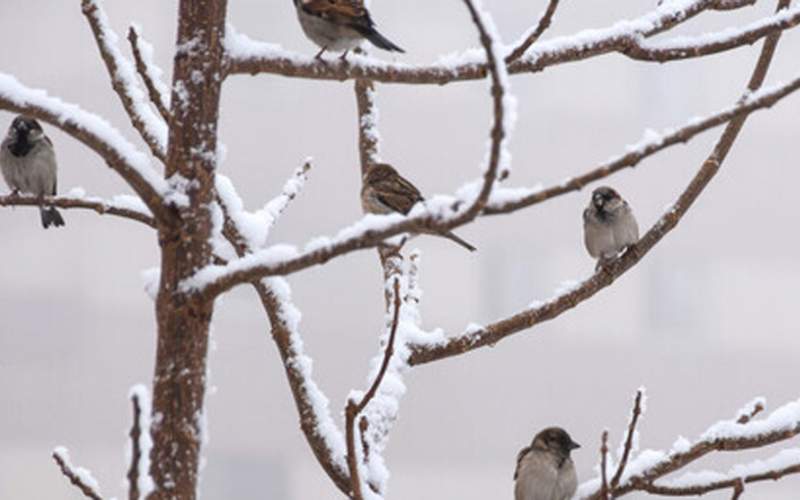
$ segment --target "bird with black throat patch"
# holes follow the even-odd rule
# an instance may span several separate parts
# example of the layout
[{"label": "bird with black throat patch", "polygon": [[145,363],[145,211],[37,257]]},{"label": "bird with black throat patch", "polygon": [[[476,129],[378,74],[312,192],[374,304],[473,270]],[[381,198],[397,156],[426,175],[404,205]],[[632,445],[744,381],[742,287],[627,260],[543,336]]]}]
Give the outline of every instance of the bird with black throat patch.
[{"label": "bird with black throat patch", "polygon": [[306,36],[321,49],[314,58],[322,61],[322,54],[327,51],[342,52],[340,60],[345,60],[348,52],[359,46],[365,38],[375,46],[383,50],[403,53],[405,51],[378,32],[369,12],[364,5],[362,0],[293,0],[300,24]]},{"label": "bird with black throat patch", "polygon": [[549,427],[536,434],[530,446],[525,447],[518,453],[516,469],[514,475],[515,486],[514,490],[515,500],[568,500],[572,498],[577,488],[577,476],[570,452],[580,447],[565,430],[559,427]]},{"label": "bird with black throat patch", "polygon": [[[367,213],[381,215],[396,213],[407,215],[415,204],[425,201],[419,190],[413,184],[403,177],[390,165],[383,163],[371,165],[364,174],[361,195],[362,208]],[[450,231],[444,232],[431,232],[430,234],[441,236],[451,240],[470,251],[475,251],[476,248]]]},{"label": "bird with black throat patch", "polygon": [[13,121],[0,147],[0,170],[5,181],[13,194],[26,193],[40,197],[39,209],[43,228],[64,226],[65,222],[55,207],[44,205],[44,196],[55,196],[57,187],[57,163],[52,142],[45,134],[38,121],[30,117],[19,115]]},{"label": "bird with black throat patch", "polygon": [[598,268],[617,256],[621,251],[630,248],[639,241],[639,229],[636,219],[630,206],[615,190],[606,186],[595,188],[592,194],[588,207],[583,211],[584,233],[584,242],[589,255],[598,260]]}]

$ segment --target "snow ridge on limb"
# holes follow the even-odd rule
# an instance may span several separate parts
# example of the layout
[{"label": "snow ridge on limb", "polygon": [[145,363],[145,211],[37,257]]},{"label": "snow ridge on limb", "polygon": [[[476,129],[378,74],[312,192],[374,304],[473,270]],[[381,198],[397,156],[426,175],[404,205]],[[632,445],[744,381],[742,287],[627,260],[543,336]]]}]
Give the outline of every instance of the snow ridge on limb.
[{"label": "snow ridge on limb", "polygon": [[123,56],[118,46],[119,38],[111,28],[103,7],[102,0],[82,0],[82,10],[90,25],[98,47],[112,82],[112,86],[119,97],[133,125],[147,144],[154,156],[166,162],[167,125],[163,119],[150,108],[147,97],[139,87],[136,78],[136,71],[133,63]]}]

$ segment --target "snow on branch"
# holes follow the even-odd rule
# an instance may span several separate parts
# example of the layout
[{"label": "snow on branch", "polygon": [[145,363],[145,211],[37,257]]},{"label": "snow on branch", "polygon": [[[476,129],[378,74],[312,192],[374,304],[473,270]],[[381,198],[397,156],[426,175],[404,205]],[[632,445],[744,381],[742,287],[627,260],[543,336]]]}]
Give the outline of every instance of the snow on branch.
[{"label": "snow on branch", "polygon": [[358,79],[354,85],[358,112],[359,128],[359,153],[361,169],[361,175],[365,174],[369,166],[380,162],[380,134],[377,127],[379,118],[379,112],[376,101],[376,94],[374,82],[368,80]]},{"label": "snow on branch", "polygon": [[[364,79],[390,83],[425,84],[444,84],[456,81],[484,79],[489,71],[487,60],[479,50],[472,49],[425,66],[394,62],[388,63],[374,58],[356,55],[349,57],[346,63],[338,62],[321,63],[310,56],[305,56],[287,51],[278,45],[255,41],[229,27],[225,40],[227,56],[226,66],[228,74],[248,74],[269,73],[292,77],[335,80]],[[518,56],[515,49],[524,46],[526,38],[533,36],[539,27],[511,47],[504,48],[505,57],[515,56],[507,69],[512,74],[536,72],[555,65],[578,61],[614,52],[645,61],[657,61],[641,51],[641,44],[644,39],[672,29],[706,10],[729,10],[749,5],[753,1],[721,0],[674,0],[660,4],[655,10],[635,19],[624,20],[604,29],[589,29],[570,35],[533,43],[524,54]],[[702,44],[695,47],[691,54],[678,54],[675,59],[706,56],[720,50],[713,44]],[[754,35],[737,40],[728,49],[753,43],[760,37]],[[770,33],[783,29],[778,22],[765,29]]]},{"label": "snow on branch", "polygon": [[141,34],[141,28],[134,24],[129,27],[128,38],[136,65],[136,69],[145,85],[151,102],[156,108],[164,121],[168,124],[171,117],[168,107],[170,102],[170,94],[169,87],[160,79],[163,72],[154,62],[153,54],[154,50],[152,45],[143,38]]},{"label": "snow on branch", "polygon": [[130,395],[133,411],[133,423],[129,435],[130,439],[129,458],[129,468],[127,476],[129,489],[129,500],[145,499],[154,490],[154,483],[149,473],[150,465],[150,452],[153,444],[150,432],[151,416],[151,407],[149,394],[145,386],[138,385],[131,388]]},{"label": "snow on branch", "polygon": [[149,106],[146,96],[139,87],[136,78],[136,72],[133,64],[123,56],[118,46],[118,36],[111,28],[107,17],[102,7],[102,0],[82,0],[82,10],[89,23],[101,55],[111,79],[113,88],[118,95],[134,127],[148,145],[153,155],[166,162],[167,125]]},{"label": "snow on branch", "polygon": [[[140,198],[130,195],[118,195],[110,200],[89,196],[80,188],[72,188],[67,194],[53,197],[43,197],[45,205],[68,209],[83,209],[92,210],[101,215],[113,215],[139,222],[155,228],[156,223],[149,211]],[[42,201],[39,197],[30,195],[9,194],[0,196],[0,206],[14,207],[19,206],[39,206]]]},{"label": "snow on branch", "polygon": [[[484,346],[493,345],[512,334],[557,317],[592,297],[598,292],[612,284],[619,277],[633,267],[678,224],[720,169],[749,115],[743,114],[729,122],[713,149],[679,197],[650,228],[637,243],[617,259],[600,268],[589,278],[575,286],[571,286],[544,303],[538,303],[516,314],[486,326],[471,325],[462,334],[437,342],[428,342],[415,346],[409,361],[411,365],[422,364],[465,353]],[[758,60],[748,83],[747,91],[741,99],[745,100],[761,87],[773,57],[781,32],[770,34],[765,42]],[[785,8],[790,0],[779,0],[780,8]]]},{"label": "snow on branch", "polygon": [[[603,481],[603,463],[606,459],[605,453],[601,452],[600,476],[582,484],[576,498],[591,500],[602,500],[619,497],[635,491],[641,491],[653,494],[673,496],[698,496],[714,490],[732,489],[735,495],[741,495],[745,484],[769,479],[776,480],[788,474],[800,473],[800,448],[783,450],[769,459],[735,466],[727,473],[710,472],[689,472],[678,478],[670,480],[662,479],[667,475],[682,469],[714,451],[735,451],[759,448],[791,439],[800,433],[800,400],[785,405],[761,421],[752,419],[765,405],[761,397],[756,405],[748,405],[749,409],[739,413],[736,418],[719,422],[713,425],[694,442],[680,436],[669,452],[650,450],[643,451],[631,459],[627,468],[628,459],[635,451],[632,438],[639,415],[643,413],[642,394],[640,389],[635,400],[633,414],[616,473],[610,484]],[[750,417],[743,421],[742,416]]]},{"label": "snow on branch", "polygon": [[89,470],[81,467],[76,467],[72,465],[68,450],[64,447],[58,447],[53,450],[52,456],[64,476],[75,486],[79,489],[84,496],[93,500],[103,500],[100,491],[99,485]]},{"label": "snow on branch", "polygon": [[181,285],[184,291],[200,291],[208,297],[214,297],[238,285],[272,275],[285,274],[319,264],[354,250],[375,247],[388,237],[407,232],[419,232],[421,228],[446,231],[474,220],[480,213],[488,201],[500,170],[507,171],[510,165],[510,153],[506,150],[507,140],[516,119],[515,100],[509,93],[508,73],[500,51],[500,43],[495,26],[489,15],[474,5],[472,1],[465,0],[489,62],[493,116],[488,157],[481,181],[469,183],[459,190],[460,199],[432,199],[416,207],[407,217],[397,214],[386,216],[369,215],[356,225],[344,230],[332,242],[326,238],[315,238],[300,256],[294,247],[277,245],[229,263],[225,266],[211,265],[199,271]]},{"label": "snow on branch", "polygon": [[365,416],[359,420],[359,442],[364,443],[359,454],[356,439],[357,433],[354,425],[359,416],[376,396],[386,374],[393,356],[395,347],[395,341],[400,320],[401,299],[400,290],[400,278],[395,276],[393,288],[394,311],[389,334],[379,369],[371,385],[365,394],[356,402],[353,395],[349,396],[345,411],[345,421],[347,445],[347,461],[351,480],[353,499],[362,500],[364,489],[362,483],[361,464],[370,460],[368,456],[369,449],[364,435],[367,431],[371,420]]},{"label": "snow on branch", "polygon": [[[286,280],[279,278],[256,280],[253,284],[270,322],[272,337],[281,357],[300,420],[301,428],[312,451],[323,469],[342,492],[348,494],[350,490],[350,481],[347,469],[345,440],[331,416],[328,399],[313,379],[313,360],[305,354],[299,327],[301,314],[291,299],[291,290]],[[224,219],[223,233],[241,258],[256,249],[251,245],[266,239],[266,234],[262,232],[255,234],[247,228],[251,225],[253,214],[245,215],[242,202],[229,180],[217,174],[217,188]],[[287,183],[278,199],[283,199],[283,210],[290,199],[298,193],[305,180],[310,163],[306,162]]]},{"label": "snow on branch", "polygon": [[627,55],[634,58],[661,62],[696,57],[700,52],[704,55],[720,53],[745,44],[751,44],[777,30],[784,30],[792,28],[800,24],[800,6],[789,9],[784,9],[772,16],[764,18],[741,28],[730,28],[720,32],[691,37],[679,37],[663,41],[649,42],[644,42],[631,49]]},{"label": "snow on branch", "polygon": [[106,120],[75,105],[50,96],[45,91],[30,88],[22,84],[12,76],[0,72],[0,109],[28,115],[48,123],[62,130],[94,151],[133,188],[157,219],[170,218],[170,212],[166,209],[163,197],[172,191],[165,180],[153,169],[148,155],[139,150]]},{"label": "snow on branch", "polygon": [[580,190],[588,184],[609,176],[625,168],[635,167],[644,159],[672,146],[686,143],[697,135],[710,129],[724,124],[736,118],[764,109],[769,108],[782,99],[800,89],[800,75],[789,82],[769,87],[749,94],[735,104],[716,113],[703,118],[693,118],[680,128],[671,128],[658,132],[648,129],[640,141],[627,147],[627,152],[610,159],[582,175],[568,179],[560,184],[545,189],[539,188],[496,188],[482,215],[492,215],[510,213],[525,207],[531,206],[561,195]]}]

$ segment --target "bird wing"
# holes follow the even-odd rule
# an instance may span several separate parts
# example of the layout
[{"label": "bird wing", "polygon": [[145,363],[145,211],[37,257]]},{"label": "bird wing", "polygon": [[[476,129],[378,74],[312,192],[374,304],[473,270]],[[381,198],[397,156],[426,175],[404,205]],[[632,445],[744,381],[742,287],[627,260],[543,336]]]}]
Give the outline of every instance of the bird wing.
[{"label": "bird wing", "polygon": [[360,32],[364,30],[370,30],[374,25],[369,13],[361,0],[312,0],[307,2],[301,3],[303,10],[310,14],[330,21],[334,24],[348,26]]},{"label": "bird wing", "polygon": [[524,448],[519,451],[517,456],[515,469],[513,478],[515,481],[518,477],[519,472],[521,463],[526,454],[531,450],[530,446]]},{"label": "bird wing", "polygon": [[618,217],[613,227],[614,238],[617,245],[621,247],[627,246],[636,243],[639,239],[639,230],[637,222],[627,202],[622,208]]},{"label": "bird wing", "polygon": [[373,184],[373,188],[376,196],[381,202],[394,210],[403,214],[407,214],[415,204],[423,200],[421,193],[415,186],[398,174],[387,178],[381,179]]}]

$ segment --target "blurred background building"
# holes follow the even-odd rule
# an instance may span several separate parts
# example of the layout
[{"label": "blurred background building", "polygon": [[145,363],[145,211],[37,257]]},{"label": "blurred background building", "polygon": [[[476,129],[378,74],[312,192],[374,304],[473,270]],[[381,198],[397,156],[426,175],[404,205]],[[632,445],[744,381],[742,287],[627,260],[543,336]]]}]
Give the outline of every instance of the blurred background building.
[{"label": "blurred background building", "polygon": [[[800,282],[800,213],[797,200],[800,98],[794,96],[749,121],[723,170],[677,229],[618,283],[560,318],[483,350],[413,370],[386,457],[392,472],[389,499],[511,499],[515,454],[539,428],[558,422],[585,446],[575,454],[580,479],[593,477],[601,431],[608,427],[614,442],[622,438],[634,390],[646,385],[650,397],[641,427],[642,448],[668,448],[678,436],[695,437],[714,421],[731,417],[751,397],[766,396],[771,407],[800,397],[798,377]],[[131,416],[126,393],[132,384],[150,381],[154,350],[153,303],[143,291],[141,272],[158,264],[156,235],[134,223],[67,210],[67,229],[42,231],[35,209],[0,209],[0,499],[79,499],[48,457],[54,445],[68,446],[75,462],[93,470],[107,496],[124,496],[124,446]],[[519,122],[511,144],[515,160],[510,185],[550,184],[583,171],[639,140],[644,130],[676,126],[734,103],[744,87],[758,52],[754,46],[714,57],[665,65],[632,62],[616,54],[513,78],[513,90],[519,99]],[[303,244],[316,234],[330,234],[360,216],[355,107],[351,83],[307,81],[271,76],[234,76],[224,86],[220,137],[229,151],[222,170],[235,181],[248,207],[255,208],[277,193],[285,180],[307,155],[315,159],[309,183],[273,232],[272,240]],[[243,286],[221,299],[214,319],[208,411],[210,438],[203,475],[203,498],[298,500],[341,498],[306,446],[264,314],[251,290]],[[583,250],[580,215],[589,191],[565,196],[509,216],[485,218],[458,232],[480,249],[472,255],[444,240],[422,236],[411,243],[423,250],[422,274],[424,326],[457,333],[469,322],[489,322],[549,296],[565,281],[587,277],[594,265]],[[487,138],[491,110],[485,81],[443,86],[380,85],[382,155],[428,193],[449,192],[477,175]],[[382,276],[374,252],[361,252],[291,277],[308,353],[314,357],[316,379],[338,409],[350,388],[363,386],[382,322]],[[132,139],[134,135],[112,89],[77,1],[2,0],[0,12],[0,70],[105,116]],[[461,2],[374,1],[371,10],[383,33],[408,51],[397,60],[419,64],[478,43]],[[610,179],[635,208],[642,228],[649,226],[686,185],[718,134],[710,131],[687,146],[674,148]],[[231,0],[229,19],[243,33],[309,55],[318,50],[303,38],[289,0]],[[123,35],[130,21],[140,22],[162,68],[169,70],[177,2],[105,2],[113,27]],[[109,196],[127,190],[93,153],[49,126],[60,159],[60,191],[81,185],[92,195]],[[612,2],[563,2],[548,38],[647,13],[657,2],[619,0]],[[485,0],[509,44],[534,21],[546,2]],[[747,22],[772,11],[771,2],[734,13],[708,13],[686,24],[677,33],[701,33]],[[786,81],[797,73],[800,33],[790,32],[782,39],[769,82]],[[751,487],[747,497],[768,500],[798,498],[800,478]],[[700,465],[725,471],[732,462],[769,456],[780,447],[755,453],[712,457]],[[13,116],[1,113],[0,128],[5,129]]]}]

